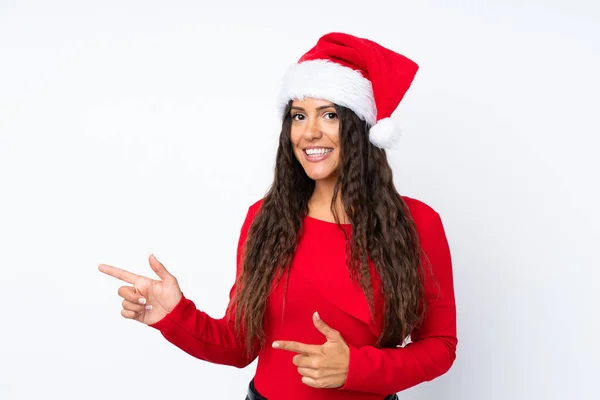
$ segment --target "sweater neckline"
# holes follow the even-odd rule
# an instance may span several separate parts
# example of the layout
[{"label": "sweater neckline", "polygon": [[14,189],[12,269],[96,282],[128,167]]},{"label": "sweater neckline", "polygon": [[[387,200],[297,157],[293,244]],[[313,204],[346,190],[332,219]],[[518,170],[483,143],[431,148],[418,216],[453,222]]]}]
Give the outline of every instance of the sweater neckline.
[{"label": "sweater neckline", "polygon": [[[337,227],[338,224],[335,222],[326,221],[324,220],[309,216],[310,215],[305,215],[305,220],[313,221],[313,222],[325,225]],[[343,226],[341,227],[351,227],[351,223],[343,223],[339,225]]]}]

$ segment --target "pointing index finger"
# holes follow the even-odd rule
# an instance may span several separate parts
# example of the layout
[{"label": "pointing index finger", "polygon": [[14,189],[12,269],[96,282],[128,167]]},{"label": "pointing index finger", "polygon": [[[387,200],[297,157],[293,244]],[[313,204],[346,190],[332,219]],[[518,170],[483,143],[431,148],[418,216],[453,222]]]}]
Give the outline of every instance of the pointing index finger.
[{"label": "pointing index finger", "polygon": [[298,342],[290,341],[273,341],[273,347],[279,349],[291,351],[307,355],[313,355],[320,354],[320,350],[321,346],[317,345],[310,345]]},{"label": "pointing index finger", "polygon": [[99,271],[128,283],[134,284],[136,280],[140,278],[140,276],[125,270],[108,265],[104,264],[100,264],[98,267]]}]

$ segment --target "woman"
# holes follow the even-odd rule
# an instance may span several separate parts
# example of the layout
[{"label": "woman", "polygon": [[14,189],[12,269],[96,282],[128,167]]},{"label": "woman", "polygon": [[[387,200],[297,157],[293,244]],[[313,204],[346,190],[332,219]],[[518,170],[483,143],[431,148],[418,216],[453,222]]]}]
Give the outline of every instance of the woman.
[{"label": "woman", "polygon": [[214,363],[245,367],[258,357],[257,371],[249,387],[247,399],[394,399],[395,393],[444,374],[453,364],[457,342],[455,305],[450,251],[439,214],[424,203],[397,193],[384,149],[392,146],[398,133],[391,116],[409,87],[419,67],[411,60],[371,41],[342,33],[331,33],[320,38],[316,45],[292,66],[284,78],[280,98],[283,119],[273,184],[264,198],[250,206],[238,242],[236,281],[230,292],[230,302],[224,319],[214,319],[196,308],[193,302],[183,295],[176,280],[152,254],[148,262],[160,280],[154,280],[103,264],[98,269],[131,284],[118,289],[123,301],[122,317],[135,319],[159,330],[165,338],[192,356]]}]

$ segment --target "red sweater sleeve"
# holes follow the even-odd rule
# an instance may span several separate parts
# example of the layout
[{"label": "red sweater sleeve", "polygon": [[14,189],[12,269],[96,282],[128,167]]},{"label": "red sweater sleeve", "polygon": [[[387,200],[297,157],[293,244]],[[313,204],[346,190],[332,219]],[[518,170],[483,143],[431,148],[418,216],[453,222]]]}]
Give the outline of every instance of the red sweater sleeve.
[{"label": "red sweater sleeve", "polygon": [[425,277],[424,282],[426,311],[420,328],[411,333],[411,342],[405,346],[391,349],[380,349],[370,346],[357,348],[351,346],[348,376],[344,386],[339,390],[346,390],[379,393],[385,395],[402,391],[425,381],[429,381],[447,372],[454,362],[457,343],[456,326],[456,313],[451,256],[445,232],[439,215],[435,213],[434,219],[420,236],[421,245],[431,264],[431,273],[429,273],[425,262]]},{"label": "red sweater sleeve", "polygon": [[[150,326],[160,331],[167,340],[189,354],[197,358],[214,363],[233,366],[242,368],[250,364],[256,358],[257,348],[252,353],[254,357],[248,357],[243,338],[236,335],[233,320],[228,320],[229,312],[222,319],[214,319],[207,314],[197,309],[192,301],[183,296],[175,308],[162,319]],[[242,265],[242,250],[251,223],[257,210],[257,204],[250,207],[240,233],[237,250],[237,257],[236,280],[240,273]],[[230,292],[230,302],[235,289],[235,283]]]}]

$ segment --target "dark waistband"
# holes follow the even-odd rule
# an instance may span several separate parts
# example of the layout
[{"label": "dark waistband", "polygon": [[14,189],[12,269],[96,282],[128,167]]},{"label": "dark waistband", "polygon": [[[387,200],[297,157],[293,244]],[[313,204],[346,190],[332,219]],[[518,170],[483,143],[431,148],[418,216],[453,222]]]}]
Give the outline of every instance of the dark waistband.
[{"label": "dark waistband", "polygon": [[[246,400],[268,400],[260,394],[256,389],[254,385],[254,380],[251,380],[248,389]],[[393,394],[388,396],[383,400],[398,400],[398,396],[396,394]]]},{"label": "dark waistband", "polygon": [[246,399],[247,400],[267,400],[266,398],[259,394],[256,390],[254,386],[254,382],[253,378],[250,382],[248,389],[248,393]]}]

